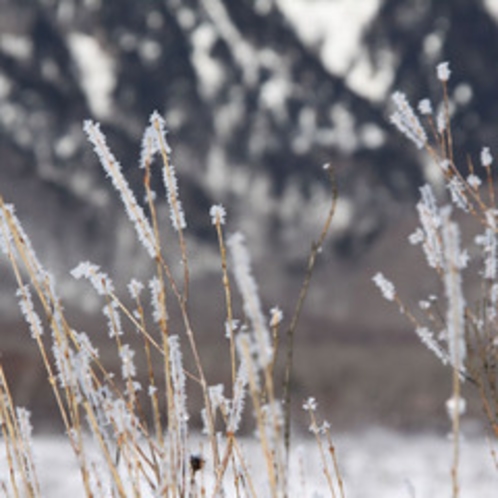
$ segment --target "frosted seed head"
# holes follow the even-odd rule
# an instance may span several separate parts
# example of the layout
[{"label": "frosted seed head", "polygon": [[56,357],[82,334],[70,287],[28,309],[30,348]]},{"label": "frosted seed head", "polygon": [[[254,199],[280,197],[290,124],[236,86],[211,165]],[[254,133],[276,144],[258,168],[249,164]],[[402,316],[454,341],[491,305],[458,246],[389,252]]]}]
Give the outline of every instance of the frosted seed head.
[{"label": "frosted seed head", "polygon": [[447,82],[449,80],[451,73],[448,62],[441,62],[437,67],[437,76],[439,80],[443,82]]},{"label": "frosted seed head", "polygon": [[283,318],[283,313],[281,309],[277,306],[276,306],[270,309],[270,326],[272,327],[276,327],[282,322]]},{"label": "frosted seed head", "polygon": [[310,397],[304,402],[303,407],[303,409],[306,411],[315,411],[317,408],[317,403],[315,398],[314,397]]},{"label": "frosted seed head", "polygon": [[410,244],[415,245],[419,244],[423,242],[424,242],[425,238],[423,230],[421,228],[417,228],[416,231],[411,234],[408,238]]},{"label": "frosted seed head", "polygon": [[124,344],[121,348],[120,354],[121,362],[122,375],[123,379],[131,378],[136,376],[136,368],[134,362],[135,351],[127,344]]},{"label": "frosted seed head", "polygon": [[389,301],[394,301],[396,293],[393,283],[386,279],[382,273],[378,272],[372,279],[377,286],[380,290],[384,298]]},{"label": "frosted seed head", "polygon": [[391,123],[420,149],[424,147],[427,142],[427,135],[413,109],[405,96],[402,92],[397,91],[392,95],[392,99],[397,110],[390,116]]},{"label": "frosted seed head", "polygon": [[136,300],[139,299],[140,295],[144,288],[144,287],[143,283],[135,279],[133,279],[129,282],[128,287],[128,289],[130,294],[132,298]]},{"label": "frosted seed head", "polygon": [[425,115],[431,115],[433,112],[432,105],[429,99],[424,99],[419,102],[418,107],[420,114]]},{"label": "frosted seed head", "polygon": [[220,225],[224,225],[226,220],[226,211],[224,207],[220,204],[216,205],[211,206],[210,211],[211,221],[213,225],[217,225],[219,223]]},{"label": "frosted seed head", "polygon": [[481,158],[481,163],[483,167],[490,167],[493,162],[493,158],[490,152],[490,148],[488,147],[483,147],[481,151],[480,160]]},{"label": "frosted seed head", "polygon": [[446,117],[444,111],[441,109],[438,113],[436,119],[437,123],[437,129],[440,134],[441,134],[446,130],[447,124]]},{"label": "frosted seed head", "polygon": [[470,187],[476,190],[480,187],[482,183],[480,179],[477,175],[473,174],[472,174],[467,177],[467,182]]}]

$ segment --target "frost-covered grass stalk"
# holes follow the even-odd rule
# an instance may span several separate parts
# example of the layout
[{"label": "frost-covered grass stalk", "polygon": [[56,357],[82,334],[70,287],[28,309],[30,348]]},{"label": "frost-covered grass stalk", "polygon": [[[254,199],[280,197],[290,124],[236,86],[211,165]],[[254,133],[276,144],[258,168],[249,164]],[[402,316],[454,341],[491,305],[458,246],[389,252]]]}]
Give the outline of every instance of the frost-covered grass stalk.
[{"label": "frost-covered grass stalk", "polygon": [[[420,189],[421,199],[417,206],[421,226],[409,237],[410,244],[421,245],[429,267],[437,273],[444,291],[421,299],[418,310],[411,310],[405,305],[392,283],[379,273],[372,278],[386,299],[397,303],[401,311],[410,320],[423,343],[445,364],[452,367],[453,391],[446,405],[452,425],[454,448],[452,469],[453,497],[459,496],[459,458],[460,418],[465,411],[465,401],[461,394],[461,382],[467,381],[478,389],[493,434],[498,438],[498,377],[496,368],[498,340],[497,222],[497,210],[492,169],[493,157],[489,147],[483,147],[479,159],[468,159],[468,164],[462,167],[455,164],[450,123],[450,99],[448,89],[450,74],[448,62],[437,66],[437,77],[441,81],[443,92],[442,103],[436,113],[429,99],[422,100],[418,106],[418,116],[404,95],[396,93],[393,98],[396,109],[392,118],[393,124],[419,148],[424,150],[442,173],[448,196],[438,201],[431,185],[425,185]],[[459,211],[459,219],[469,216],[480,233],[474,240],[474,246],[462,250],[460,228],[453,211]],[[476,287],[481,289],[480,293],[475,291]],[[481,286],[474,285],[481,280]],[[470,263],[470,253],[474,259]]]},{"label": "frost-covered grass stalk", "polygon": [[[55,281],[42,265],[12,206],[0,201],[0,250],[10,264],[17,283],[17,299],[31,336],[38,346],[63,424],[65,434],[79,464],[82,490],[87,497],[124,497],[269,496],[277,498],[291,495],[289,472],[288,445],[284,444],[284,410],[290,411],[289,403],[284,407],[274,380],[282,315],[280,308],[264,309],[252,271],[248,248],[240,232],[229,236],[226,245],[224,229],[227,214],[222,205],[213,206],[209,214],[219,242],[221,279],[225,298],[226,320],[220,327],[219,342],[227,336],[226,361],[232,372],[230,385],[211,385],[205,374],[188,308],[189,269],[186,230],[187,225],[162,117],[155,111],[144,133],[139,167],[144,171],[145,207],[139,203],[97,123],[86,121],[84,128],[105,172],[115,189],[140,242],[151,259],[151,278],[145,283],[133,277],[126,289],[117,289],[110,275],[94,264],[84,260],[70,272],[75,279],[86,280],[100,300],[109,344],[113,346],[120,368],[110,369],[91,340],[100,330],[84,333],[71,326],[57,293]],[[42,497],[31,447],[31,427],[28,409],[17,407],[9,392],[7,381],[0,366],[0,426],[9,472],[7,476],[0,475],[0,488],[5,496]],[[252,413],[260,454],[255,457],[265,464],[265,476],[255,475],[249,466],[254,455],[247,455],[239,438],[244,412]],[[165,208],[150,185],[154,174],[163,179],[167,207],[176,238],[164,244],[158,220],[158,210]],[[194,434],[190,425],[189,394],[192,390],[200,392],[203,400],[204,435]],[[334,212],[331,208],[317,243],[313,244],[312,257],[297,308],[301,308],[309,283],[314,261],[327,233]],[[324,474],[328,484],[343,489],[335,455]],[[176,242],[181,252],[181,272],[169,265],[168,249]],[[234,316],[232,303],[238,294],[231,288],[234,279],[242,304],[242,316]],[[170,321],[171,306],[180,310],[181,323]],[[184,348],[188,348],[194,364],[184,365]],[[136,333],[141,339],[138,343],[129,335]],[[298,315],[297,311],[291,325],[293,331]],[[329,452],[332,446],[327,428]]]}]

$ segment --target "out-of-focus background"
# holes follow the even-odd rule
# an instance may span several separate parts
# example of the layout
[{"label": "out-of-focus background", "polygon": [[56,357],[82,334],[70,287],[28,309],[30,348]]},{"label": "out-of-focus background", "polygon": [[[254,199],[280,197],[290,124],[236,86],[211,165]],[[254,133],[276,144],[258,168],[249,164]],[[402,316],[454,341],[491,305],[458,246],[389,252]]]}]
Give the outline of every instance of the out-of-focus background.
[{"label": "out-of-focus background", "polygon": [[[208,212],[211,204],[222,203],[228,210],[227,231],[244,231],[266,309],[278,304],[288,317],[297,298],[311,241],[317,237],[330,203],[330,189],[321,166],[328,161],[335,167],[340,197],[331,235],[322,252],[297,335],[293,388],[296,404],[313,394],[332,423],[347,428],[368,424],[407,429],[447,427],[444,401],[450,394],[450,375],[419,343],[407,322],[379,296],[370,279],[379,269],[394,280],[407,303],[413,304],[440,290],[419,253],[406,239],[416,226],[415,207],[419,187],[427,181],[442,185],[436,168],[389,124],[389,95],[396,89],[403,90],[414,104],[429,96],[436,107],[443,94],[434,72],[437,63],[448,60],[453,74],[449,84],[456,159],[465,166],[467,154],[476,159],[483,144],[496,149],[498,106],[498,2],[457,0],[146,0],[41,0],[34,2],[3,0],[0,4],[0,193],[14,204],[41,260],[53,271],[76,325],[90,333],[101,350],[106,351],[105,323],[97,316],[101,304],[86,286],[77,285],[68,274],[83,259],[102,265],[122,291],[132,276],[146,279],[152,270],[146,254],[136,243],[133,230],[82,131],[83,119],[98,120],[139,199],[143,195],[142,172],[137,169],[141,136],[151,112],[156,109],[165,117],[187,218],[192,272],[191,308],[208,376],[213,382],[223,380],[230,366],[220,364],[220,356],[229,359],[223,329],[223,300],[216,240]],[[29,406],[40,421],[50,428],[53,400],[36,352],[13,298],[15,287],[6,262],[0,262],[0,353],[17,403]],[[163,204],[164,231],[169,236],[167,208]],[[471,409],[469,420],[480,413],[477,402]],[[162,195],[159,174],[154,188]],[[178,257],[172,242],[171,263]]]}]

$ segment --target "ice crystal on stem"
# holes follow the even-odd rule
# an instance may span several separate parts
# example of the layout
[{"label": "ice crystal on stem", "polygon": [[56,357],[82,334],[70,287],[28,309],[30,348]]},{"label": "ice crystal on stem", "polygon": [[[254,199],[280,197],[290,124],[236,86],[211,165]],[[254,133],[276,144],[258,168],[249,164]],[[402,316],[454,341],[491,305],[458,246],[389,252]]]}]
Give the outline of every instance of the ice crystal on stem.
[{"label": "ice crystal on stem", "polygon": [[441,62],[437,67],[437,75],[438,79],[442,82],[447,82],[451,76],[451,72],[449,68],[449,62]]},{"label": "ice crystal on stem", "polygon": [[210,212],[211,220],[213,225],[219,224],[224,225],[225,223],[226,215],[226,211],[224,207],[220,204],[216,205],[214,205],[210,208]]},{"label": "ice crystal on stem", "polygon": [[310,397],[304,402],[303,407],[303,409],[306,411],[316,411],[317,407],[317,403],[315,398],[314,397]]},{"label": "ice crystal on stem", "polygon": [[252,325],[258,347],[257,353],[260,366],[263,370],[272,362],[273,352],[271,344],[270,335],[263,312],[256,282],[252,274],[250,256],[244,242],[244,237],[239,231],[228,238],[227,245],[231,252],[236,283],[243,298],[244,310]]},{"label": "ice crystal on stem", "polygon": [[490,152],[490,151],[489,147],[483,147],[481,151],[480,159],[483,167],[490,167],[493,162],[493,158]]},{"label": "ice crystal on stem", "polygon": [[465,333],[465,300],[462,289],[461,268],[460,235],[459,229],[457,224],[449,219],[449,209],[444,214],[445,218],[443,225],[442,232],[445,251],[446,262],[444,270],[444,282],[446,295],[448,303],[446,320],[447,324],[447,338],[450,358],[454,368],[460,371],[464,371],[464,362],[466,354]]},{"label": "ice crystal on stem", "polygon": [[384,298],[389,301],[394,301],[396,293],[395,288],[392,282],[385,278],[385,276],[381,272],[377,272],[372,279],[377,286],[380,290]]},{"label": "ice crystal on stem", "polygon": [[84,130],[90,142],[91,142],[104,170],[111,179],[112,183],[116,190],[120,195],[127,214],[134,226],[138,236],[138,238],[152,258],[156,258],[156,242],[152,228],[141,206],[139,206],[134,195],[122,173],[121,166],[108,147],[104,136],[100,129],[100,125],[89,120],[84,122]]},{"label": "ice crystal on stem", "polygon": [[400,92],[395,92],[392,97],[396,108],[396,110],[391,116],[391,123],[395,125],[401,133],[414,142],[417,148],[421,149],[427,144],[427,135],[413,109],[404,94]]}]

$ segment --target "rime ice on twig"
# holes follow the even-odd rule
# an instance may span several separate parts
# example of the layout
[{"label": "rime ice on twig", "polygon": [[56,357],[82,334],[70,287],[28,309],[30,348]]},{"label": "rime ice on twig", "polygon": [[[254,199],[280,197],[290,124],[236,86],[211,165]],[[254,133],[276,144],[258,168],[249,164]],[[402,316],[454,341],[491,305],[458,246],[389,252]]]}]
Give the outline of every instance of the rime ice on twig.
[{"label": "rime ice on twig", "polygon": [[213,225],[215,225],[220,222],[221,226],[225,224],[226,216],[226,211],[224,207],[220,204],[216,205],[211,206],[210,211],[211,221]]},{"label": "rime ice on twig", "polygon": [[108,321],[108,333],[110,338],[119,337],[125,334],[122,329],[121,316],[119,312],[118,306],[116,302],[112,301],[104,306],[102,312],[106,317]]},{"label": "rime ice on twig", "polygon": [[432,189],[428,184],[420,188],[421,196],[421,201],[416,205],[422,227],[410,236],[410,243],[416,243],[421,242],[429,266],[436,269],[443,267],[444,261],[439,230],[441,226],[441,217]]},{"label": "rime ice on twig", "polygon": [[442,82],[446,82],[449,80],[451,73],[448,62],[441,62],[437,67],[437,75],[438,79]]},{"label": "rime ice on twig", "polygon": [[235,380],[233,391],[233,398],[230,407],[227,427],[227,431],[234,433],[238,430],[242,416],[244,406],[244,402],[246,390],[246,386],[248,382],[248,377],[246,364],[243,356]]},{"label": "rime ice on twig", "polygon": [[380,290],[384,298],[389,301],[393,301],[396,295],[395,288],[392,282],[386,279],[382,273],[378,272],[372,279],[377,286]]},{"label": "rime ice on twig", "polygon": [[[147,161],[151,161],[154,156],[161,151],[161,143],[158,139],[158,130],[163,139],[162,143],[167,154],[171,154],[171,149],[166,139],[167,132],[165,128],[165,123],[158,111],[154,111],[149,118],[149,125],[145,130],[142,141],[140,160],[139,166],[142,170],[146,168]],[[155,123],[157,127],[156,129]]]},{"label": "rime ice on twig", "polygon": [[120,354],[122,374],[123,379],[127,379],[132,378],[136,376],[136,367],[134,361],[135,352],[127,343],[121,346]]},{"label": "rime ice on twig", "polygon": [[480,159],[483,167],[490,167],[493,162],[493,158],[490,152],[490,148],[488,147],[483,147],[481,151]]},{"label": "rime ice on twig", "polygon": [[449,209],[443,213],[444,219],[442,230],[445,252],[444,282],[447,301],[448,301],[446,318],[447,326],[447,338],[449,350],[449,354],[453,367],[459,371],[465,371],[464,362],[466,354],[465,333],[465,301],[462,290],[461,271],[460,233],[457,224],[449,220]]},{"label": "rime ice on twig", "polygon": [[447,183],[447,187],[450,191],[451,197],[453,204],[461,209],[465,212],[469,212],[469,206],[466,195],[465,190],[465,186],[458,176],[453,176]]},{"label": "rime ice on twig", "polygon": [[71,275],[78,280],[82,278],[85,278],[90,281],[96,292],[100,295],[108,295],[114,292],[114,286],[111,279],[106,273],[101,271],[99,266],[86,261],[80,263],[71,271]]},{"label": "rime ice on twig", "polygon": [[143,283],[133,278],[129,283],[128,286],[128,290],[130,294],[131,298],[136,300],[139,299],[140,295],[144,288],[144,287]]},{"label": "rime ice on twig", "polygon": [[233,268],[236,282],[243,299],[244,310],[252,325],[258,347],[257,353],[260,366],[263,370],[271,363],[273,352],[271,344],[270,335],[262,309],[258,291],[257,285],[252,274],[250,257],[244,242],[244,237],[239,231],[228,238],[227,246],[230,250],[233,263]]},{"label": "rime ice on twig", "polygon": [[163,181],[166,191],[168,204],[170,209],[170,218],[174,229],[178,231],[187,227],[185,216],[179,196],[178,189],[178,184],[174,166],[170,164],[168,156],[171,152],[166,137],[166,130],[164,120],[158,112],[154,111],[151,115],[149,121],[149,125],[144,134],[142,142],[142,147],[140,163],[140,167],[144,168],[147,160],[151,160],[158,153],[162,155],[164,166],[162,170],[163,174]]},{"label": "rime ice on twig", "polygon": [[173,335],[168,338],[168,340],[170,355],[172,380],[175,392],[175,406],[178,412],[177,414],[180,420],[186,420],[187,409],[186,402],[187,399],[185,389],[186,378],[183,368],[183,361],[179,338],[177,335]]},{"label": "rime ice on twig", "polygon": [[270,309],[270,325],[271,327],[275,327],[279,325],[282,322],[283,318],[283,314],[282,310],[278,307],[276,306]]},{"label": "rime ice on twig", "polygon": [[163,180],[166,187],[168,204],[170,207],[170,219],[175,230],[185,229],[187,225],[185,216],[179,196],[178,189],[178,185],[175,168],[170,164],[168,168],[163,168]]},{"label": "rime ice on twig", "polygon": [[424,99],[419,102],[418,107],[419,112],[423,115],[431,115],[433,112],[432,105],[429,99]]},{"label": "rime ice on twig", "polygon": [[84,130],[90,142],[91,142],[104,170],[111,179],[113,185],[120,195],[127,214],[134,226],[139,239],[149,254],[151,258],[155,258],[157,254],[154,233],[149,222],[144,213],[143,209],[138,204],[135,197],[122,173],[120,165],[108,147],[106,141],[105,137],[100,130],[100,125],[89,120],[84,122]]},{"label": "rime ice on twig", "polygon": [[303,409],[306,411],[315,411],[317,408],[317,403],[314,397],[309,397],[303,404]]},{"label": "rime ice on twig", "polygon": [[30,239],[16,215],[14,206],[10,204],[2,204],[0,211],[0,249],[8,257],[16,255],[14,246],[20,243],[22,246],[22,251],[26,257],[25,262],[26,266],[34,281],[38,284],[40,289],[45,295],[49,301],[56,299],[57,295],[53,283],[54,281],[52,275],[44,269],[35,252]]},{"label": "rime ice on twig", "polygon": [[31,292],[29,286],[25,285],[17,290],[16,295],[19,299],[19,305],[22,313],[26,321],[29,325],[31,333],[32,338],[35,339],[43,335],[43,328],[41,320],[34,308]]},{"label": "rime ice on twig", "polygon": [[446,129],[447,127],[447,121],[445,111],[443,107],[442,109],[440,109],[437,115],[436,120],[437,131],[438,131],[441,136]]},{"label": "rime ice on twig", "polygon": [[390,116],[391,123],[395,125],[401,133],[414,142],[418,149],[422,149],[427,142],[427,135],[420,122],[404,94],[400,92],[395,92],[392,97],[397,110]]},{"label": "rime ice on twig", "polygon": [[164,314],[165,310],[161,302],[161,295],[163,291],[161,287],[161,283],[157,277],[153,277],[149,282],[149,288],[151,295],[152,313],[153,319],[157,324],[163,319],[168,318]]},{"label": "rime ice on twig", "polygon": [[498,249],[496,233],[496,215],[494,211],[488,210],[486,213],[487,226],[483,235],[477,236],[475,240],[476,244],[483,246],[484,260],[484,278],[493,281],[496,279],[497,273],[497,265]]},{"label": "rime ice on twig", "polygon": [[449,360],[447,353],[443,350],[440,344],[436,340],[432,331],[425,327],[417,327],[416,332],[422,343],[440,359],[443,365],[448,364]]},{"label": "rime ice on twig", "polygon": [[482,183],[480,178],[476,175],[475,174],[471,174],[467,176],[467,182],[470,187],[476,190],[480,187]]}]

